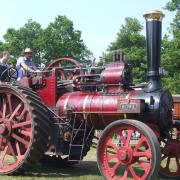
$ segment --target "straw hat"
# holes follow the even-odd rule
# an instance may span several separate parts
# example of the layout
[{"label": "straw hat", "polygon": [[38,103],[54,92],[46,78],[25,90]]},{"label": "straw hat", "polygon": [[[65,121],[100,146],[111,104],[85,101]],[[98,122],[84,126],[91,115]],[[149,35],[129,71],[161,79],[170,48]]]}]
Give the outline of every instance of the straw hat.
[{"label": "straw hat", "polygon": [[26,48],[24,51],[24,53],[32,53],[32,50],[30,48]]}]

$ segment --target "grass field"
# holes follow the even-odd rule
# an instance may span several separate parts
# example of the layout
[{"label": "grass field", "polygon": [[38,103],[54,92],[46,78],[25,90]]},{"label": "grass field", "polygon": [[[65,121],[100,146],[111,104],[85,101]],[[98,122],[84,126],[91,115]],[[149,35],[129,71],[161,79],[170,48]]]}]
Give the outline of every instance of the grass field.
[{"label": "grass field", "polygon": [[[38,165],[34,166],[35,167],[31,170],[27,172],[24,173],[26,174],[19,176],[0,176],[0,180],[65,180],[103,180],[102,176],[100,174],[97,166],[96,157],[96,149],[92,148],[91,150],[85,158],[81,163],[73,166],[73,167],[62,169],[48,168],[42,167]],[[165,179],[161,179],[160,177],[156,177],[155,179],[160,180],[167,180]]]}]

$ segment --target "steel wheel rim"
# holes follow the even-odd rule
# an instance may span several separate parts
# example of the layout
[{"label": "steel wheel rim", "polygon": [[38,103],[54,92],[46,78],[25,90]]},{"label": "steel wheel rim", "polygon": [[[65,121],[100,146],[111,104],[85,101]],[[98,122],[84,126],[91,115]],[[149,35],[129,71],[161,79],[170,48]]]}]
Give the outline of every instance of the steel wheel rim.
[{"label": "steel wheel rim", "polygon": [[161,142],[161,148],[162,158],[161,165],[160,169],[159,174],[165,177],[178,178],[180,177],[180,132],[178,128],[176,127],[175,126],[171,133],[169,139],[165,139],[162,141]]},{"label": "steel wheel rim", "polygon": [[58,66],[56,67],[61,67],[61,62],[65,62],[66,61],[73,64],[77,67],[80,67],[80,63],[77,61],[71,58],[63,57],[64,58],[59,58],[50,62],[47,66],[46,68],[45,66],[45,70],[48,70],[53,69],[51,68]]},{"label": "steel wheel rim", "polygon": [[1,105],[0,114],[0,173],[5,173],[5,174],[13,171],[19,167],[24,161],[29,151],[29,148],[31,144],[32,139],[33,123],[29,107],[24,97],[17,92],[13,90],[5,89],[4,88],[0,90],[0,101]]},{"label": "steel wheel rim", "polygon": [[[151,170],[152,160],[152,156],[151,147],[147,139],[141,131],[134,127],[129,125],[123,125],[120,127],[116,127],[112,129],[106,135],[106,141],[102,142],[100,146],[99,154],[98,154],[100,161],[100,169],[104,172],[104,176],[108,179],[118,179],[123,180],[128,179],[129,175],[134,179],[142,179],[142,180],[147,178],[147,173],[148,175]],[[132,137],[134,131],[139,133],[139,138],[134,148],[131,143]],[[120,139],[122,144],[117,146],[114,142],[112,144],[112,138],[113,140],[115,134],[117,134],[118,135]],[[135,169],[136,171],[136,166],[138,166],[143,169],[144,172],[141,172],[141,174],[136,174]],[[127,139],[125,139],[123,133],[122,133],[124,129],[127,129]],[[110,167],[111,163],[110,165],[112,159],[116,160],[116,162],[114,166]],[[119,169],[121,168],[125,170],[121,172],[121,176],[118,175],[118,167]],[[109,153],[110,149],[114,149],[113,153]],[[109,146],[113,147],[109,149],[108,146]],[[142,161],[143,157],[145,160]],[[143,152],[143,147],[145,148]]]}]

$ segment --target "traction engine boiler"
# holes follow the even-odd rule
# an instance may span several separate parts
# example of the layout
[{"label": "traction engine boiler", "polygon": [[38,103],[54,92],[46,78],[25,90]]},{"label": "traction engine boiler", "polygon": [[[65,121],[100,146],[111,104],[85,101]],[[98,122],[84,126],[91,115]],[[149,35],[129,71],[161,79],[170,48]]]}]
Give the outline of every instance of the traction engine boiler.
[{"label": "traction engine boiler", "polygon": [[[160,66],[161,42],[161,25],[164,14],[159,11],[149,11],[144,16],[146,20],[147,48],[147,82],[139,85],[132,85],[132,66],[126,62],[121,54],[117,54],[114,58],[114,62],[101,69],[101,73],[90,72],[85,69],[76,61],[70,58],[60,58],[52,62],[40,73],[32,77],[24,77],[19,83],[15,82],[0,83],[0,171],[0,175],[20,173],[32,167],[35,163],[39,162],[43,165],[61,166],[68,165],[72,165],[83,159],[91,147],[94,134],[94,130],[103,130],[98,143],[97,150],[97,160],[99,169],[103,177],[108,180],[115,179],[152,179],[157,172],[163,177],[173,178],[176,179],[180,178],[180,133],[180,120],[173,120],[173,100],[171,94],[162,87],[160,78],[162,74]],[[67,66],[67,63],[73,64],[73,66]]]}]

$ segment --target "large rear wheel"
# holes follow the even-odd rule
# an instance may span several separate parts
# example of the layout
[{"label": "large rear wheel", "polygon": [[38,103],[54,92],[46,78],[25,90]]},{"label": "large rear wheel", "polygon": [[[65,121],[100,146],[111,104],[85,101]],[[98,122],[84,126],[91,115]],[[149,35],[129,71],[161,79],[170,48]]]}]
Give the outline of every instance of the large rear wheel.
[{"label": "large rear wheel", "polygon": [[7,174],[20,173],[32,167],[36,163],[43,154],[47,147],[49,126],[48,121],[48,112],[47,108],[43,106],[39,97],[32,91],[27,88],[21,87],[16,85],[12,86],[5,84],[1,84],[0,87],[0,174]]},{"label": "large rear wheel", "polygon": [[139,179],[143,180],[152,179],[154,175],[159,168],[160,162],[160,149],[158,141],[154,133],[148,126],[141,122],[133,120],[125,119],[127,120],[120,120],[112,123],[106,127],[101,136],[98,144],[97,155],[98,166],[102,175],[103,175],[105,179],[109,179],[116,180],[116,179],[125,180],[131,178],[135,180]]}]

